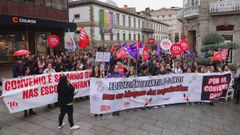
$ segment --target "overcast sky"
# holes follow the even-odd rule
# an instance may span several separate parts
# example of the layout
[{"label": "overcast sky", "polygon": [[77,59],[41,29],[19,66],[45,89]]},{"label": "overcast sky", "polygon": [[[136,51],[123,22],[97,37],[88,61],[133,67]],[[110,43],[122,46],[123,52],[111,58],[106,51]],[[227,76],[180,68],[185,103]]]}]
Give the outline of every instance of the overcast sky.
[{"label": "overcast sky", "polygon": [[[136,7],[137,11],[140,11],[145,10],[146,7],[150,7],[152,9],[159,9],[163,7],[167,7],[168,8],[173,6],[182,7],[183,5],[183,0],[112,0],[115,1],[118,5],[119,7],[123,7],[124,4],[126,4],[130,7]],[[102,1],[107,1],[105,0],[99,0]]]}]

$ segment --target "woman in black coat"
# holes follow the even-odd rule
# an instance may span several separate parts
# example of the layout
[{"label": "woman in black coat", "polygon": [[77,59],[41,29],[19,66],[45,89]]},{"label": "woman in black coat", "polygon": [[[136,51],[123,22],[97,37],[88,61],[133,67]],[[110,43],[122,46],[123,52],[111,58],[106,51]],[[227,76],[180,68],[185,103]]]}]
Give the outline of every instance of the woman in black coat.
[{"label": "woman in black coat", "polygon": [[70,125],[70,129],[79,129],[79,127],[78,125],[74,125],[73,118],[73,109],[74,91],[75,90],[74,87],[68,81],[66,76],[61,76],[60,79],[57,89],[58,95],[58,102],[60,106],[59,124],[59,128],[63,128],[61,127],[65,126],[65,123],[63,123],[63,120],[66,113],[67,113],[68,117],[68,120]]}]

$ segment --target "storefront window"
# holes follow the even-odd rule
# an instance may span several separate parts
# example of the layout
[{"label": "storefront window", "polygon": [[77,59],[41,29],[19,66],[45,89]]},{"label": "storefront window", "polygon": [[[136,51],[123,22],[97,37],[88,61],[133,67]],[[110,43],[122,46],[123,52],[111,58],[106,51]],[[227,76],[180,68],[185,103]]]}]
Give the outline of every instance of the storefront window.
[{"label": "storefront window", "polygon": [[51,1],[53,0],[45,0],[46,7],[52,7],[52,2]]},{"label": "storefront window", "polygon": [[36,0],[36,5],[39,6],[45,6],[45,0]]},{"label": "storefront window", "polygon": [[61,9],[63,9],[63,1],[61,0],[52,0],[52,8]]},{"label": "storefront window", "polygon": [[68,8],[68,0],[11,0],[13,1],[20,2],[28,4],[30,4],[38,6],[43,6],[47,7],[52,8],[63,10],[67,10]]},{"label": "storefront window", "polygon": [[35,35],[35,40],[36,48],[35,48],[37,56],[38,55],[45,55],[49,54],[49,51],[50,49],[47,43],[47,38],[49,37],[50,33],[44,32],[36,32]]},{"label": "storefront window", "polygon": [[28,49],[28,41],[26,36],[26,32],[0,32],[0,63],[9,63],[13,61],[12,53],[15,51],[22,49]]}]

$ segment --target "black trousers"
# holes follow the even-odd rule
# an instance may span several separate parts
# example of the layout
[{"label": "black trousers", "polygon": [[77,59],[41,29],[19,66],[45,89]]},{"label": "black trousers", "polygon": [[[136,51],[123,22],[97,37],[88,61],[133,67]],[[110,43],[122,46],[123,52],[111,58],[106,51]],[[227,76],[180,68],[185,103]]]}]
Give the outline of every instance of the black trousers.
[{"label": "black trousers", "polygon": [[59,126],[61,126],[62,125],[65,114],[67,113],[68,117],[68,120],[71,127],[74,126],[73,119],[73,105],[68,105],[70,106],[66,105],[60,105],[60,109],[59,122]]}]

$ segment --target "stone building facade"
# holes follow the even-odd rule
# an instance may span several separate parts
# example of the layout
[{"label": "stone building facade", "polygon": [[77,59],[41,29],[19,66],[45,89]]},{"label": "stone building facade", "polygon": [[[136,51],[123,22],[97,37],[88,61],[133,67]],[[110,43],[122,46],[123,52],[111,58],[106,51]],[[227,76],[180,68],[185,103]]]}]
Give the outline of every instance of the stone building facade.
[{"label": "stone building facade", "polygon": [[[227,42],[231,41],[236,43],[240,43],[240,1],[238,0],[184,0],[184,6],[182,11],[178,13],[178,19],[183,22],[183,33],[187,35],[188,40],[190,44],[190,48],[197,51],[198,52],[200,52],[202,45],[202,41],[206,34],[212,32],[216,32],[223,36]],[[229,52],[230,56],[229,64],[239,64],[240,62],[238,57],[239,51],[239,49]]]},{"label": "stone building facade", "polygon": [[160,21],[169,25],[168,32],[170,40],[172,40],[174,42],[179,42],[180,37],[182,33],[182,22],[181,22],[177,19],[177,15],[178,11],[182,9],[183,8],[176,7],[173,7],[169,8],[162,8],[158,10],[151,10],[150,13],[153,19],[159,20]]},{"label": "stone building facade", "polygon": [[145,41],[148,43],[149,38],[154,38],[156,43],[163,39],[168,38],[168,34],[167,33],[168,29],[168,25],[159,21],[155,20],[150,17],[146,17],[141,15],[134,11],[134,7],[129,11],[128,7],[123,8],[119,8],[116,3],[110,0],[106,2],[102,2],[97,0],[82,0],[80,1],[74,1],[69,3],[69,22],[76,22],[78,27],[74,37],[78,37],[78,29],[82,26],[84,27],[87,33],[90,37],[90,47],[110,46],[113,44],[118,45],[120,41],[121,43],[124,42],[132,43],[138,41]]}]

